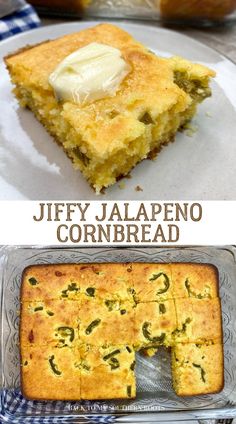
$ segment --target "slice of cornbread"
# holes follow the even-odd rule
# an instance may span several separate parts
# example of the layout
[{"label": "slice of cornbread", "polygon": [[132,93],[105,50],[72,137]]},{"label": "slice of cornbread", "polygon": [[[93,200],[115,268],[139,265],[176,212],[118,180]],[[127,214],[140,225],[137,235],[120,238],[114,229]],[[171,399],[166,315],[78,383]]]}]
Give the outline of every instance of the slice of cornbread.
[{"label": "slice of cornbread", "polygon": [[219,281],[218,270],[213,265],[203,264],[179,263],[171,264],[172,290],[174,298],[183,298],[188,297],[202,299],[209,299],[213,298],[218,297],[218,279]]},{"label": "slice of cornbread", "polygon": [[43,348],[40,346],[29,347],[21,346],[21,385],[23,394],[27,399],[42,400],[78,400],[81,398],[80,381],[80,352],[78,348],[64,348],[60,349],[49,346],[44,346]]},{"label": "slice of cornbread", "polygon": [[201,344],[207,341],[216,341],[221,342],[222,338],[221,306],[219,298],[211,299],[201,299],[191,298],[189,299],[176,299],[175,301],[177,317],[177,329],[174,333],[175,343],[194,343]]},{"label": "slice of cornbread", "polygon": [[[63,147],[66,153],[72,160],[75,168],[79,168],[96,192],[116,182],[118,178],[129,173],[138,162],[157,153],[163,145],[171,141],[179,128],[192,118],[196,111],[196,105],[210,95],[209,81],[216,74],[206,67],[178,58],[166,59],[158,57],[120,28],[113,25],[104,23],[91,28],[50,41],[45,42],[33,47],[28,47],[5,58],[6,64],[15,87],[14,91],[22,106],[30,108],[38,119]],[[94,42],[104,44],[118,49],[131,70],[121,83],[115,95],[81,105],[70,101],[57,101],[49,81],[49,76],[62,61],[73,52]]]},{"label": "slice of cornbread", "polygon": [[135,312],[135,319],[134,323],[135,333],[135,340],[134,344],[136,349],[160,346],[160,345],[169,346],[173,345],[173,340],[172,333],[176,330],[177,324],[174,301],[172,300],[168,300],[160,303],[156,302],[142,303],[136,305]]},{"label": "slice of cornbread", "polygon": [[23,302],[21,306],[20,340],[23,346],[29,345],[40,346],[50,344],[59,348],[67,346],[72,346],[78,343],[79,329],[79,302],[77,301],[70,302],[62,300],[52,300],[54,301],[31,302]]},{"label": "slice of cornbread", "polygon": [[135,368],[135,352],[131,346],[120,345],[115,345],[105,348],[86,345],[80,349],[81,359],[81,399],[99,399],[122,398],[134,398],[136,394],[136,386],[134,370]]},{"label": "slice of cornbread", "polygon": [[129,290],[133,295],[134,299],[137,303],[141,302],[160,301],[173,298],[172,288],[171,266],[167,264],[144,263],[146,264],[138,263],[133,263],[130,267],[130,280],[129,282],[130,286]]},{"label": "slice of cornbread", "polygon": [[87,299],[81,298],[80,317],[79,336],[82,343],[91,344],[98,346],[120,344],[124,343],[127,344],[133,344],[134,340],[134,323],[135,311],[133,306],[129,302],[118,304],[116,308],[111,308],[97,299]]},{"label": "slice of cornbread", "polygon": [[201,345],[195,344],[177,344],[172,350],[172,366],[173,386],[178,396],[192,396],[209,393],[216,393],[222,390],[224,381],[224,369],[223,346],[217,343],[215,344],[205,344]]}]

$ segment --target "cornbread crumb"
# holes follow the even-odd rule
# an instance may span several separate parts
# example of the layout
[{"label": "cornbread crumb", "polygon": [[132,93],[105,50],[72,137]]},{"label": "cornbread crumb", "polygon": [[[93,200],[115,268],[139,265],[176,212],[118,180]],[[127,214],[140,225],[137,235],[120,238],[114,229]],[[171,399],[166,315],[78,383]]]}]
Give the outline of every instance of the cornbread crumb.
[{"label": "cornbread crumb", "polygon": [[121,181],[123,182],[119,183],[119,188],[121,189],[125,189],[125,185],[126,187],[125,182]]},{"label": "cornbread crumb", "polygon": [[142,186],[141,188],[138,184],[135,188],[135,191],[140,192],[140,191],[143,192]]},{"label": "cornbread crumb", "polygon": [[159,348],[149,348],[147,349],[143,349],[142,351],[143,355],[148,357],[152,357],[157,353],[158,349]]},{"label": "cornbread crumb", "polygon": [[198,130],[198,126],[188,122],[189,123],[186,123],[183,127],[184,130],[186,135],[189,137],[193,137]]}]

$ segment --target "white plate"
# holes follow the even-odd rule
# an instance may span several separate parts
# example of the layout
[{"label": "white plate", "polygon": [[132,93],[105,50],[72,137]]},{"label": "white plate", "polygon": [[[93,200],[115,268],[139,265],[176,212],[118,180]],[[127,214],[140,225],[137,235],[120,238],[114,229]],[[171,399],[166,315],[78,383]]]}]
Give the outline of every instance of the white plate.
[{"label": "white plate", "polygon": [[[218,75],[213,85],[213,96],[201,105],[194,124],[199,128],[192,138],[182,133],[177,134],[176,141],[163,149],[155,161],[146,160],[139,164],[131,173],[132,179],[124,179],[125,188],[121,189],[119,183],[108,189],[101,199],[153,199],[157,200],[176,199],[206,200],[227,199],[236,200],[236,66],[217,52],[179,33],[151,26],[119,22],[120,27],[130,32],[134,37],[159,54],[166,56],[173,55],[182,55],[189,59],[206,64],[217,71]],[[73,169],[71,163],[62,150],[52,139],[30,111],[20,108],[11,91],[12,87],[4,65],[1,61],[0,69],[0,199],[43,199],[47,200],[64,199],[98,199],[81,174]],[[0,44],[0,57],[2,58],[7,54],[27,44],[33,44],[94,25],[98,22],[87,21],[48,26],[13,37]],[[134,187],[141,186],[143,191],[137,192]]]}]

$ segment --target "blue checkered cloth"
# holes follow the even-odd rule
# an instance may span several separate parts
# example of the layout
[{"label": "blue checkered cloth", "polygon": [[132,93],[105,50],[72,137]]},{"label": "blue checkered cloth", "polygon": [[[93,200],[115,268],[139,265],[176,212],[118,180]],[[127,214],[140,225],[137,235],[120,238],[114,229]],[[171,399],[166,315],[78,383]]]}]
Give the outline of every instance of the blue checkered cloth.
[{"label": "blue checkered cloth", "polygon": [[33,7],[28,4],[22,0],[22,5],[16,12],[9,15],[0,19],[0,40],[3,40],[9,37],[22,32],[38,27],[40,24],[40,20],[38,16]]},{"label": "blue checkered cloth", "polygon": [[[13,424],[57,424],[74,423],[76,415],[72,415],[68,414],[68,403],[70,406],[78,404],[75,402],[64,402],[60,401],[48,402],[33,401],[27,400],[22,396],[20,389],[5,389],[0,392],[0,400],[1,404],[0,409],[0,424],[5,422]],[[80,422],[91,424],[115,424],[115,416],[108,413],[108,412],[103,415],[89,415],[84,414]],[[88,400],[83,402],[86,411],[86,405],[91,404]]]}]

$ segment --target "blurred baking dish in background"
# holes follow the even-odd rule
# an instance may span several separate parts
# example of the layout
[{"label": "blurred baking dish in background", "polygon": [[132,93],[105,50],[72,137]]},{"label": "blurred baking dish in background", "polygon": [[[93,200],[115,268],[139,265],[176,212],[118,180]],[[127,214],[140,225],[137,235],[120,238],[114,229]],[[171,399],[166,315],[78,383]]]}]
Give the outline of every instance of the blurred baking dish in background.
[{"label": "blurred baking dish in background", "polygon": [[30,0],[31,3],[38,8],[39,12],[52,15],[75,16],[99,17],[114,18],[132,18],[156,20],[165,20],[176,23],[192,23],[195,25],[201,25],[219,23],[223,23],[236,20],[236,0],[144,0],[71,0],[67,1],[63,0]]}]

